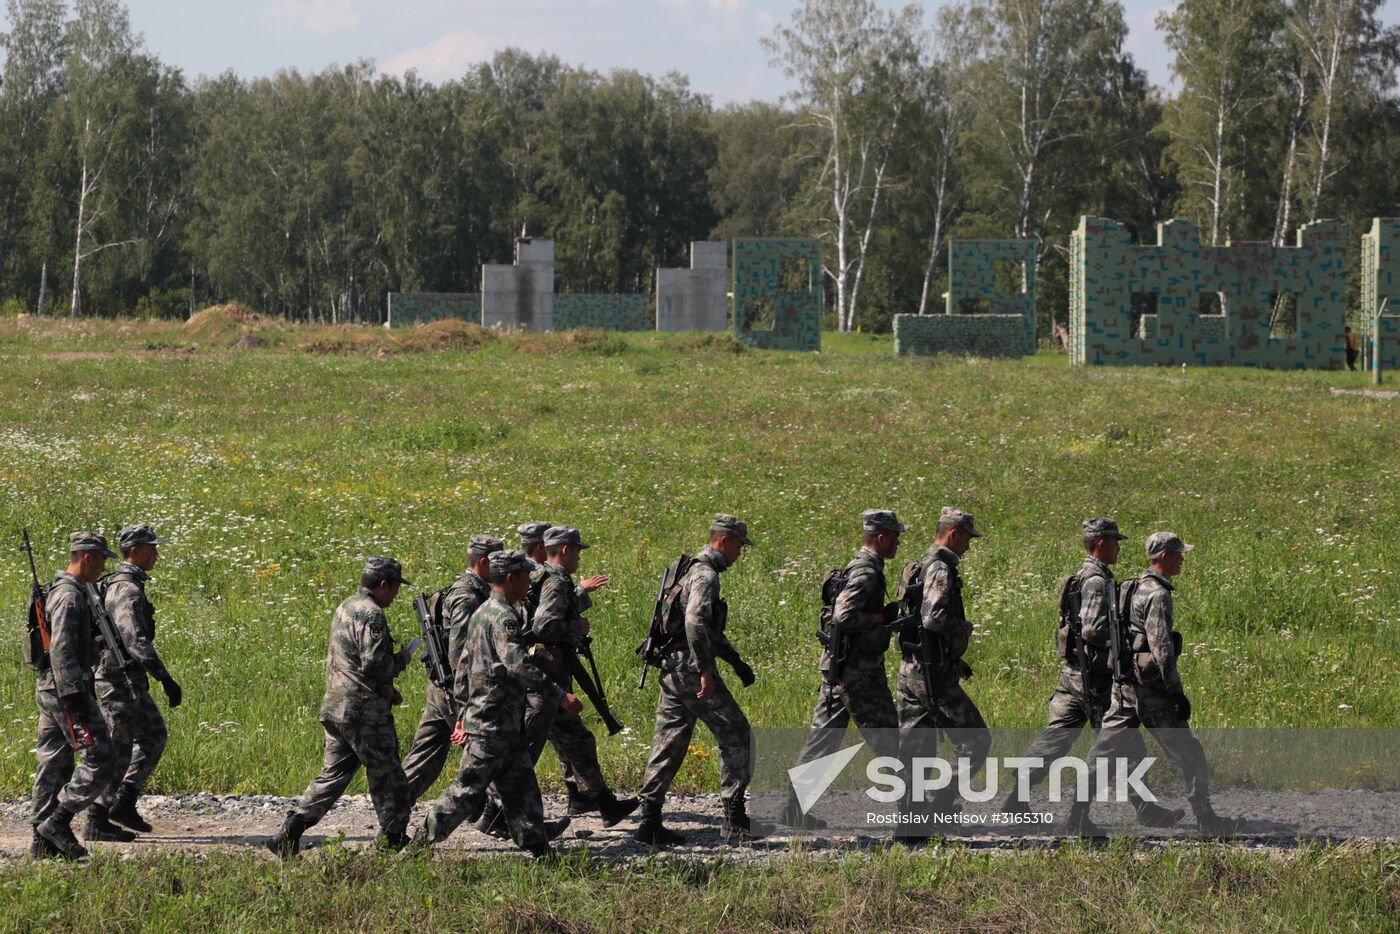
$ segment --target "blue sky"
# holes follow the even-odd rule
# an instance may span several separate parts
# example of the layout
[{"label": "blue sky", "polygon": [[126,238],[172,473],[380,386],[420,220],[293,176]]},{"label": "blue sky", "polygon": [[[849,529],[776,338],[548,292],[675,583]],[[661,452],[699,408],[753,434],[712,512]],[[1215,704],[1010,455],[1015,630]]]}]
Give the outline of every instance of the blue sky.
[{"label": "blue sky", "polygon": [[[128,0],[133,27],[144,34],[148,48],[192,77],[232,70],[246,76],[268,75],[283,67],[313,70],[362,58],[374,59],[381,71],[400,73],[411,67],[432,81],[451,79],[503,47],[554,53],[567,62],[604,70],[620,66],[658,75],[673,69],[688,75],[695,90],[709,94],[719,103],[757,98],[776,100],[789,88],[779,71],[771,67],[757,40],[793,12],[795,0],[470,0]],[[1152,23],[1165,0],[1123,0],[1130,33],[1129,50],[1157,84],[1168,84],[1170,60]],[[1400,8],[1383,13],[1388,22],[1400,18]]]}]

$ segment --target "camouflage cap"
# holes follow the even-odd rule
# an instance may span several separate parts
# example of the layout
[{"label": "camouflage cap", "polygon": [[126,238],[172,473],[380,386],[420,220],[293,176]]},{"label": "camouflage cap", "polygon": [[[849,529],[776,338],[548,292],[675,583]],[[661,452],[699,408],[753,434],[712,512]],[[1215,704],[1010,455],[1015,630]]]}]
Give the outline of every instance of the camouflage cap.
[{"label": "camouflage cap", "polygon": [[939,525],[946,524],[967,531],[971,537],[981,537],[981,533],[975,529],[973,515],[955,507],[946,506],[941,509],[939,520]]},{"label": "camouflage cap", "polygon": [[573,544],[581,549],[591,547],[582,541],[580,532],[575,528],[564,526],[553,526],[544,531],[543,542],[546,548],[554,548]]},{"label": "camouflage cap", "polygon": [[513,573],[522,571],[529,572],[533,569],[534,565],[522,551],[515,549],[504,549],[492,553],[489,557],[491,575],[493,579],[498,581]]},{"label": "camouflage cap", "polygon": [[388,557],[372,556],[366,559],[363,574],[367,577],[377,578],[384,581],[396,582],[407,585],[412,583],[403,577],[401,564],[396,560]]},{"label": "camouflage cap", "polygon": [[519,524],[516,529],[522,545],[531,545],[542,542],[545,532],[551,527],[553,523],[542,521],[529,521]]},{"label": "camouflage cap", "polygon": [[104,536],[93,532],[83,531],[79,531],[69,534],[69,554],[89,552],[101,552],[109,558],[118,558],[119,556],[110,549]]},{"label": "camouflage cap", "polygon": [[1112,538],[1121,541],[1126,540],[1127,536],[1121,534],[1117,524],[1112,518],[1086,518],[1082,523],[1082,529],[1085,537]]},{"label": "camouflage cap", "polygon": [[118,547],[124,551],[139,545],[153,545],[157,546],[163,544],[163,540],[159,538],[151,526],[147,525],[131,525],[119,530],[117,537]]},{"label": "camouflage cap", "polygon": [[748,525],[730,514],[716,513],[709,530],[712,533],[719,533],[732,535],[738,538],[744,545],[753,546],[754,542],[748,538]]},{"label": "camouflage cap", "polygon": [[1148,537],[1146,543],[1146,554],[1149,559],[1155,558],[1170,552],[1179,552],[1184,553],[1192,551],[1195,546],[1184,543],[1176,533],[1168,531],[1157,531]]},{"label": "camouflage cap", "polygon": [[476,534],[471,537],[468,552],[470,558],[478,558],[487,556],[497,551],[503,550],[505,546],[503,540],[484,534]]},{"label": "camouflage cap", "polygon": [[900,522],[895,512],[891,510],[875,509],[868,509],[862,512],[862,527],[865,532],[893,531],[903,533],[910,528]]}]

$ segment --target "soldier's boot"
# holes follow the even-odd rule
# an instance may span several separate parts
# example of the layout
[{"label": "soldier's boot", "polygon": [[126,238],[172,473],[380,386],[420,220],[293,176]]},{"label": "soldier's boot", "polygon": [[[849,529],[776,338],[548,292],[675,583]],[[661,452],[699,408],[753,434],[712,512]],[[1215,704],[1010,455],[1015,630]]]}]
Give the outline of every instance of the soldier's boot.
[{"label": "soldier's boot", "polygon": [[813,815],[804,813],[800,804],[794,796],[787,799],[780,821],[784,825],[799,831],[812,831],[824,829],[828,826],[826,821]]},{"label": "soldier's boot", "polygon": [[568,812],[569,816],[582,816],[592,812],[598,810],[598,802],[596,796],[581,791],[575,782],[566,781]]},{"label": "soldier's boot", "polygon": [[571,824],[571,818],[566,816],[555,820],[545,822],[544,827],[547,839],[552,841],[559,837]]},{"label": "soldier's boot", "polygon": [[720,832],[721,841],[726,844],[741,845],[761,839],[766,835],[768,828],[761,824],[753,821],[747,816],[745,799],[741,797],[723,802],[723,819]]},{"label": "soldier's boot", "polygon": [[511,835],[508,824],[504,815],[497,806],[488,799],[481,816],[472,824],[478,831],[498,839],[510,839]]},{"label": "soldier's boot", "polygon": [[432,811],[430,810],[416,833],[408,842],[402,852],[408,855],[426,852],[433,846],[447,837],[446,833],[440,833]]},{"label": "soldier's boot", "polygon": [[1181,821],[1185,814],[1183,809],[1165,807],[1154,802],[1147,801],[1133,793],[1130,798],[1135,810],[1136,822],[1144,827],[1155,828],[1166,828],[1173,827]]},{"label": "soldier's boot", "polygon": [[610,789],[606,789],[596,796],[597,807],[605,827],[612,827],[637,810],[640,804],[639,798],[635,797],[619,799]]},{"label": "soldier's boot", "polygon": [[1092,804],[1092,800],[1075,800],[1061,828],[1062,833],[1087,839],[1102,838],[1107,836],[1106,831],[1090,819],[1090,811]]},{"label": "soldier's boot", "polygon": [[374,840],[372,845],[374,849],[385,852],[399,852],[405,849],[410,842],[409,838],[406,833],[391,835],[381,832]]},{"label": "soldier's boot", "polygon": [[36,827],[32,835],[32,839],[29,851],[29,855],[32,860],[48,859],[61,857],[62,853],[39,834]]},{"label": "soldier's boot", "polygon": [[137,793],[130,790],[127,786],[123,786],[116,795],[109,811],[109,817],[112,822],[123,825],[131,830],[143,833],[150,833],[154,828],[136,809]]},{"label": "soldier's boot", "polygon": [[309,825],[299,814],[291,814],[285,820],[279,834],[269,840],[266,845],[271,852],[281,858],[287,859],[297,854],[300,850],[302,836]]},{"label": "soldier's boot", "polygon": [[663,826],[660,809],[644,808],[639,825],[634,835],[634,839],[638,842],[652,847],[666,847],[683,845],[686,838],[682,835]]},{"label": "soldier's boot", "polygon": [[35,832],[52,846],[63,859],[80,860],[86,858],[88,853],[74,835],[71,828],[71,823],[74,815],[60,806],[43,822],[36,827]]},{"label": "soldier's boot", "polygon": [[1220,838],[1232,837],[1238,834],[1242,828],[1243,822],[1237,819],[1224,817],[1215,813],[1208,799],[1201,802],[1191,802],[1199,832],[1205,836]]},{"label": "soldier's boot", "polygon": [[117,826],[109,821],[109,808],[93,804],[88,810],[83,831],[83,837],[90,842],[112,842],[127,843],[136,840],[136,834]]},{"label": "soldier's boot", "polygon": [[558,854],[556,850],[547,843],[539,843],[530,845],[525,849],[537,860],[550,860],[556,858]]}]

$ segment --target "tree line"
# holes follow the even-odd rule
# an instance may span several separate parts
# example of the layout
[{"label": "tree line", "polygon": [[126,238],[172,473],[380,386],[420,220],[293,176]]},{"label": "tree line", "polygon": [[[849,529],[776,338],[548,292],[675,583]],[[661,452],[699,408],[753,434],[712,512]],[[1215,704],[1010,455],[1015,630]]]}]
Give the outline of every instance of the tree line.
[{"label": "tree line", "polygon": [[191,79],[147,50],[118,0],[9,0],[0,86],[0,292],[6,312],[180,317],[208,302],[234,300],[294,320],[382,322],[389,291],[477,291],[482,263],[508,262],[517,235],[554,237],[560,291],[649,292],[657,266],[686,266],[689,241],[749,236],[820,236],[824,242],[824,292],[835,327],[886,330],[894,314],[939,311],[948,237],[1030,237],[1039,244],[1041,333],[1065,318],[1068,234],[1082,213],[1113,217],[1145,240],[1159,219],[1191,218],[1207,243],[1258,239],[1284,244],[1297,224],[1329,216],[1359,227],[1369,216],[1400,214],[1400,176],[1388,165],[1400,139],[1400,100],[1394,91],[1400,36],[1379,22],[1380,0],[1182,0],[1157,20],[1173,58],[1174,88],[1155,88],[1125,49],[1124,10],[1113,0],[957,0],[928,18],[917,5],[893,10],[869,0],[808,0],[762,44],[796,89],[788,100],[716,106],[678,74],[604,73],[509,49],[441,84],[377,73],[371,62],[249,79],[231,73]]}]

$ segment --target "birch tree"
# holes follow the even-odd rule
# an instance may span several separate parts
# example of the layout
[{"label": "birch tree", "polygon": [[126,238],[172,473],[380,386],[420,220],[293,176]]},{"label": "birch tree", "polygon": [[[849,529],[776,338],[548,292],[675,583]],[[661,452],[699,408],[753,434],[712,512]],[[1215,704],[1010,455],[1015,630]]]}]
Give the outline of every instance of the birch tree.
[{"label": "birch tree", "polygon": [[1241,220],[1246,200],[1245,181],[1251,144],[1268,133],[1263,121],[1278,81],[1277,37],[1283,14],[1277,0],[1183,0],[1175,8],[1158,16],[1158,27],[1164,32],[1167,48],[1175,54],[1172,71],[1181,80],[1181,93],[1168,104],[1165,122],[1173,140],[1167,152],[1178,168],[1184,190],[1179,208],[1198,217],[1211,246],[1231,236],[1233,224]]},{"label": "birch tree", "polygon": [[813,189],[826,205],[824,237],[834,247],[835,261],[824,261],[825,272],[835,289],[838,328],[852,331],[871,243],[880,217],[881,200],[892,180],[888,172],[915,95],[920,11],[912,4],[895,14],[881,9],[870,0],[804,0],[787,26],[780,25],[764,44],[778,67],[799,86],[792,98],[801,111],[795,125],[820,131],[824,149]]},{"label": "birch tree", "polygon": [[77,0],[68,29],[65,77],[73,130],[78,182],[74,197],[76,207],[70,313],[74,318],[81,314],[83,261],[99,252],[133,242],[93,240],[96,229],[113,207],[112,189],[120,184],[118,165],[124,156],[135,114],[123,103],[123,97],[130,89],[131,63],[139,45],[130,30],[127,12],[117,0]]}]

